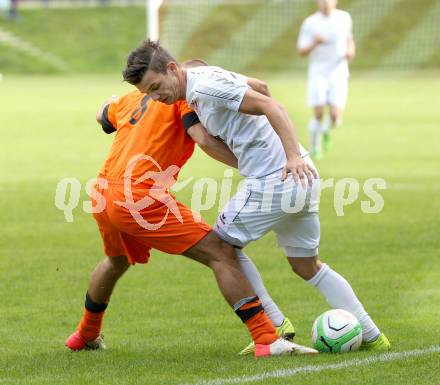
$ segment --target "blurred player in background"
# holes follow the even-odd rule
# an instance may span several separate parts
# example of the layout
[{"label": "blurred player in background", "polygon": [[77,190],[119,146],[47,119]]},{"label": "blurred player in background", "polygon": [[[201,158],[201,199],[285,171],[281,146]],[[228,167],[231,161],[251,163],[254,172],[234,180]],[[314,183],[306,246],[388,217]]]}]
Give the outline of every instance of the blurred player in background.
[{"label": "blurred player in background", "polygon": [[[313,160],[322,159],[321,137],[324,150],[329,150],[331,146],[330,129],[336,126],[340,123],[347,99],[349,71],[348,62],[352,60],[355,54],[355,45],[352,33],[352,20],[350,14],[344,11],[336,9],[337,0],[317,0],[319,11],[305,19],[300,30],[297,46],[298,51],[301,56],[309,56],[308,82],[307,101],[309,106],[313,108],[313,116],[309,123],[310,137],[310,149]],[[326,105],[329,107],[329,117],[324,117]]]},{"label": "blurred player in background", "polygon": [[[105,348],[101,336],[102,321],[114,287],[131,264],[148,262],[151,248],[171,254],[181,254],[207,266],[213,271],[220,290],[224,297],[247,327],[257,347],[254,355],[261,356],[287,354],[315,354],[316,350],[304,347],[279,337],[262,304],[243,273],[234,249],[218,237],[204,221],[196,221],[191,210],[175,200],[168,190],[176,180],[179,171],[193,153],[195,143],[190,136],[196,136],[202,148],[214,158],[236,168],[237,160],[224,143],[207,134],[200,126],[198,117],[184,101],[169,105],[162,104],[135,90],[120,98],[110,98],[97,113],[97,119],[106,133],[116,132],[112,147],[94,188],[94,207],[102,207],[94,215],[103,240],[106,257],[97,265],[91,275],[87,291],[83,316],[76,331],[66,340],[67,347],[72,350]],[[127,186],[133,202],[128,201]]]},{"label": "blurred player in background", "polygon": [[[123,73],[125,80],[156,100],[169,105],[183,99],[195,110],[202,124],[210,135],[220,138],[237,158],[240,174],[246,178],[245,182],[237,193],[223,209],[216,222],[215,230],[218,235],[236,248],[239,255],[244,253],[241,249],[272,230],[276,233],[279,246],[283,247],[289,263],[295,273],[321,292],[331,306],[349,311],[357,317],[363,329],[363,349],[386,350],[391,346],[384,334],[379,330],[358,299],[349,283],[328,265],[321,262],[318,256],[318,249],[320,237],[319,204],[313,179],[319,178],[310,157],[297,140],[295,131],[284,107],[269,97],[252,89],[245,76],[216,67],[204,66],[187,69],[179,65],[167,51],[157,43],[147,40],[128,55],[127,66]],[[305,198],[303,204],[296,205],[301,196]],[[302,181],[303,189],[299,188]]]}]

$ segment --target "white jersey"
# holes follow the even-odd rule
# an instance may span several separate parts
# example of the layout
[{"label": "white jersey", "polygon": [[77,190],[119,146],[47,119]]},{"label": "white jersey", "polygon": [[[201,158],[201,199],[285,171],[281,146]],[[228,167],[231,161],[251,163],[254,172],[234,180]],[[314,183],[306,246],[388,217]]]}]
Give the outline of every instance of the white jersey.
[{"label": "white jersey", "polygon": [[[240,113],[239,109],[243,98],[248,89],[247,78],[242,75],[227,71],[217,67],[206,66],[187,69],[187,80],[186,99],[189,105],[194,109],[203,125],[211,135],[224,141],[237,158],[239,171],[244,177],[258,178],[268,175],[284,167],[286,163],[286,156],[280,139],[265,116],[257,116]],[[301,146],[301,151],[304,155],[305,151]]]},{"label": "white jersey", "polygon": [[309,59],[309,76],[344,76],[348,77],[349,71],[346,57],[347,51],[347,40],[352,37],[352,20],[350,14],[345,11],[335,9],[328,17],[321,12],[317,12],[305,19],[301,27],[298,40],[298,48],[307,48],[314,40],[317,34],[325,38],[325,43],[320,44],[310,52]]}]

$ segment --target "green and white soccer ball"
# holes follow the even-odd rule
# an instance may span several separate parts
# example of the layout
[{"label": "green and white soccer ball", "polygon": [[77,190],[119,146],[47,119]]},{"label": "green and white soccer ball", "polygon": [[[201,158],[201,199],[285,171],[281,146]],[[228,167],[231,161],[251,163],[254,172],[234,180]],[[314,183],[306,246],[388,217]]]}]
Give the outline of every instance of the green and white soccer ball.
[{"label": "green and white soccer ball", "polygon": [[322,352],[339,353],[359,350],[362,340],[362,329],[356,317],[349,312],[341,309],[333,309],[321,314],[314,322],[312,330],[312,342],[316,350]]}]

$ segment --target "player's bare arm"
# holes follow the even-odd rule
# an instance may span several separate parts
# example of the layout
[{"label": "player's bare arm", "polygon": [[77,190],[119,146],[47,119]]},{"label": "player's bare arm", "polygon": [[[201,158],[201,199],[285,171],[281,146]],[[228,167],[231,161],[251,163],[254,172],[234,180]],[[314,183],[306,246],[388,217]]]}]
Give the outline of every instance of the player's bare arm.
[{"label": "player's bare arm", "polygon": [[238,168],[238,163],[237,159],[224,142],[210,135],[203,126],[199,122],[188,129],[188,134],[199,146],[206,154],[214,159],[234,168]]},{"label": "player's bare arm", "polygon": [[270,97],[271,95],[268,86],[266,82],[256,78],[248,78],[247,80],[247,84],[254,90],[266,96]]},{"label": "player's bare arm", "polygon": [[105,107],[110,103],[105,102],[99,109],[96,114],[96,120],[99,125],[103,124],[102,123],[102,120],[103,114]]},{"label": "player's bare arm", "polygon": [[349,37],[347,40],[347,50],[346,57],[348,61],[352,61],[354,59],[356,52],[356,46],[354,41],[353,38]]},{"label": "player's bare arm", "polygon": [[318,45],[327,43],[324,37],[320,35],[316,35],[313,41],[309,46],[303,47],[298,47],[298,52],[300,56],[308,56]]},{"label": "player's bare arm", "polygon": [[297,184],[305,176],[311,184],[313,179],[317,177],[316,171],[302,159],[298,142],[295,130],[284,107],[276,101],[253,90],[247,90],[244,97],[239,110],[240,112],[253,115],[265,115],[273,128],[279,136],[286,154],[287,162],[283,171],[282,180],[285,180],[289,171]]}]

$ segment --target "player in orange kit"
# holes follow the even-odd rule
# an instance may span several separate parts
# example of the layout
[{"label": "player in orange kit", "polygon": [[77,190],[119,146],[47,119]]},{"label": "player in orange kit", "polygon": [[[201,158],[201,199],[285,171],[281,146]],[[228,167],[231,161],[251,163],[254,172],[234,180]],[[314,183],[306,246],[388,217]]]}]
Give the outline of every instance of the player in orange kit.
[{"label": "player in orange kit", "polygon": [[185,129],[191,136],[204,137],[205,149],[214,158],[236,167],[236,159],[223,143],[208,135],[202,128],[196,115],[184,101],[169,105],[154,101],[135,90],[119,99],[109,100],[98,113],[97,118],[106,133],[116,132],[112,148],[97,180],[92,196],[94,200],[94,213],[104,244],[105,257],[96,267],[91,275],[85,302],[84,314],[77,329],[66,341],[66,346],[72,350],[105,347],[100,336],[103,316],[115,284],[131,264],[148,262],[150,250],[154,248],[171,254],[182,254],[211,268],[223,295],[247,327],[256,345],[255,356],[277,355],[289,353],[305,354],[317,352],[278,337],[258,298],[249,284],[241,269],[234,249],[215,234],[207,224],[196,219],[191,210],[175,200],[168,190],[176,180],[179,171],[194,151],[194,141],[187,135]]}]

